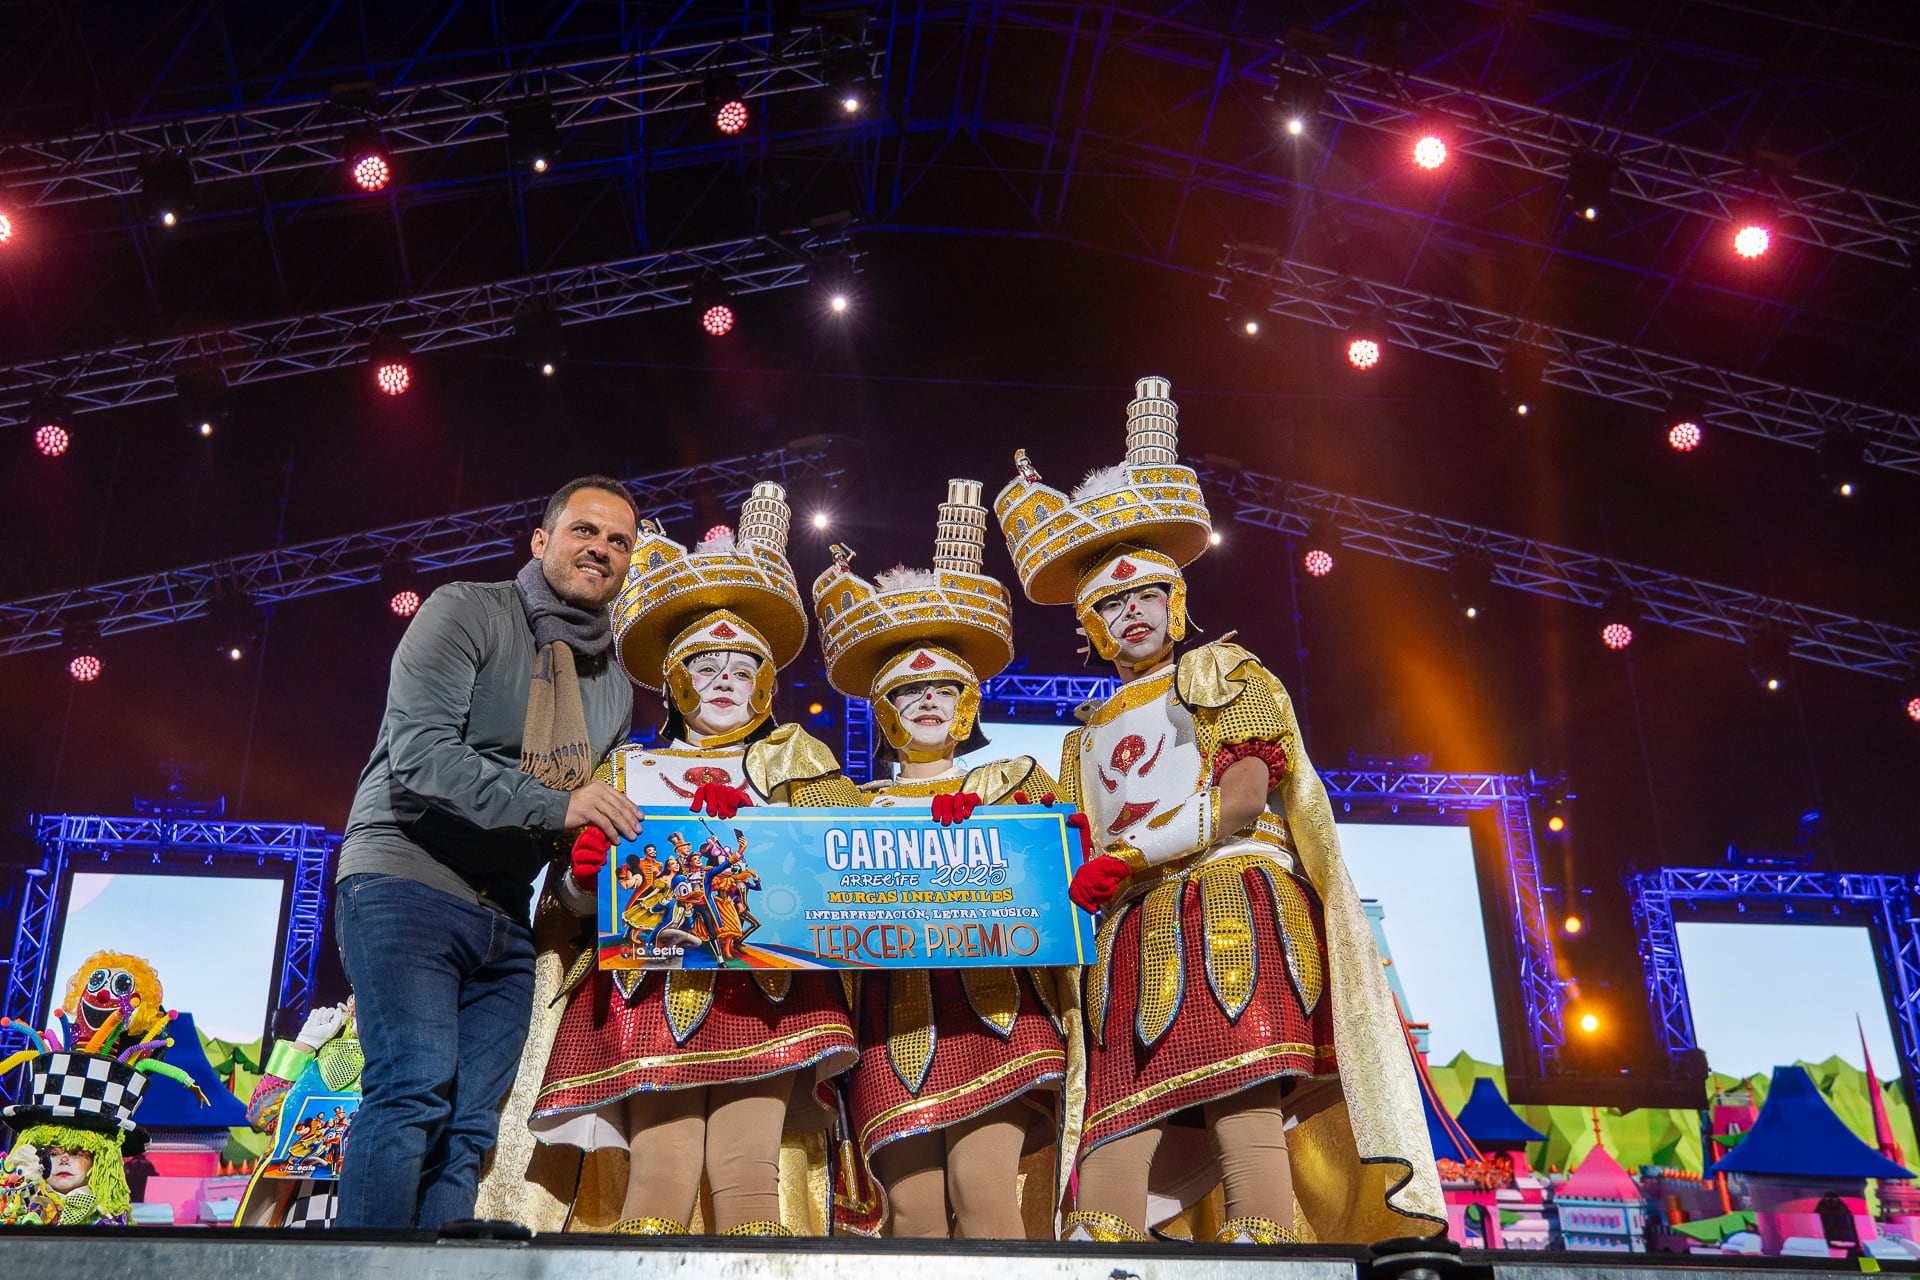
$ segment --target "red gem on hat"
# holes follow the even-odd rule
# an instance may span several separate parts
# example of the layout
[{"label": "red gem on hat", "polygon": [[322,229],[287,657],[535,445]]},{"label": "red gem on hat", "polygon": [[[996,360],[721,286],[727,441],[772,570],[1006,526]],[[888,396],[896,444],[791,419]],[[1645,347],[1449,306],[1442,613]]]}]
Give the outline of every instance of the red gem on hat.
[{"label": "red gem on hat", "polygon": [[922,651],[909,664],[911,670],[922,671],[934,667],[935,661],[928,654]]},{"label": "red gem on hat", "polygon": [[725,622],[721,621],[714,627],[710,633],[713,637],[724,639],[731,639],[736,637],[738,633]]},{"label": "red gem on hat", "polygon": [[1137,567],[1128,560],[1122,559],[1117,563],[1112,572],[1112,577],[1116,580],[1124,580],[1134,575],[1137,571]]}]

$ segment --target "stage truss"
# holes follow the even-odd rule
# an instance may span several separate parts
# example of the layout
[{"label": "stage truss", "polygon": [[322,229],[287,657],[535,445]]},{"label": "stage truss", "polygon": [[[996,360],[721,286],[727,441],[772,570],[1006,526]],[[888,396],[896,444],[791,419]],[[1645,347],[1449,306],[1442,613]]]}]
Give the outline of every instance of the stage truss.
[{"label": "stage truss", "polygon": [[0,1014],[34,1024],[41,1017],[50,987],[61,976],[52,973],[67,879],[72,870],[119,866],[151,873],[157,868],[229,867],[248,859],[263,868],[271,861],[291,868],[287,917],[275,999],[277,1012],[291,1010],[304,1017],[312,1006],[328,884],[327,868],[341,838],[316,825],[223,821],[146,816],[66,815],[39,815],[34,822],[35,839],[44,852],[41,866],[27,869],[4,992],[0,994]]},{"label": "stage truss", "polygon": [[[1460,773],[1373,768],[1320,770],[1320,777],[1338,811],[1349,813],[1355,808],[1443,815],[1489,811],[1494,817],[1500,842],[1502,903],[1514,943],[1514,968],[1529,1062],[1506,1064],[1517,1075],[1544,1076],[1558,1067],[1564,1043],[1565,986],[1560,979],[1542,891],[1532,815],[1534,806],[1555,784],[1536,774]],[[1120,684],[1113,676],[1016,674],[996,677],[982,686],[982,714],[996,706],[1067,723],[1078,707],[1110,697]],[[860,783],[870,780],[874,740],[870,703],[848,698],[843,722],[845,772]]]},{"label": "stage truss", "polygon": [[1698,1050],[1675,923],[1675,909],[1691,912],[1706,908],[1717,918],[1734,918],[1748,923],[1801,924],[1841,922],[1867,925],[1874,943],[1899,1052],[1902,1082],[1910,1104],[1920,1104],[1920,893],[1920,878],[1791,870],[1720,868],[1663,868],[1626,878],[1648,986],[1655,1038],[1675,1063]]}]

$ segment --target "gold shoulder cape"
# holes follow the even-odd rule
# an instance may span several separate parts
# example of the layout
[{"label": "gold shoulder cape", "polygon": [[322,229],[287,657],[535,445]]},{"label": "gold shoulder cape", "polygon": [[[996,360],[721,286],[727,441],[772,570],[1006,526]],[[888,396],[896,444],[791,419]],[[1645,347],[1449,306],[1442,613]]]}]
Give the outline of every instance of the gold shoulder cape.
[{"label": "gold shoulder cape", "polygon": [[[1344,864],[1330,802],[1301,742],[1298,721],[1285,687],[1248,650],[1221,640],[1192,650],[1179,659],[1173,694],[1193,712],[1219,714],[1250,693],[1261,721],[1277,711],[1287,770],[1268,802],[1285,820],[1299,864],[1323,902],[1339,1082],[1289,1103],[1301,1120],[1288,1134],[1303,1238],[1321,1242],[1366,1243],[1386,1238],[1437,1234],[1445,1229],[1446,1215],[1409,1049],[1366,917]],[[1181,1177],[1182,1169],[1155,1170],[1154,1189],[1184,1203],[1209,1190],[1215,1179]]]},{"label": "gold shoulder cape", "polygon": [[[514,1221],[536,1232],[605,1231],[619,1220],[627,1182],[627,1154],[616,1149],[585,1153],[573,1147],[543,1145],[527,1127],[565,1004],[559,998],[569,972],[585,953],[583,923],[556,900],[551,887],[569,867],[563,858],[550,866],[534,915],[535,983],[531,1024],[511,1091],[503,1109],[498,1142],[489,1156],[478,1190],[476,1217]],[[864,805],[857,786],[844,778],[830,749],[796,725],[782,725],[748,748],[744,765],[750,782],[765,795],[799,806]],[[824,1235],[827,1197],[824,1136],[809,1132],[784,1139],[781,1157],[782,1219],[788,1227],[803,1234]],[[612,757],[594,773],[597,780],[613,782]]]}]

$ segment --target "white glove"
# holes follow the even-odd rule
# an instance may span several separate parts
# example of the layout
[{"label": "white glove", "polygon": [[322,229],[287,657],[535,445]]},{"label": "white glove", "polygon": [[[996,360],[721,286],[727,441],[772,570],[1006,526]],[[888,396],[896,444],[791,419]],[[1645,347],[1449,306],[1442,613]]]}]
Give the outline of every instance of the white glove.
[{"label": "white glove", "polygon": [[333,1006],[322,1006],[317,1008],[307,1017],[295,1041],[311,1050],[316,1050],[341,1032],[347,1023],[348,1017],[345,1004]]},{"label": "white glove", "polygon": [[44,1183],[45,1173],[44,1166],[35,1147],[28,1144],[20,1144],[5,1156],[5,1164],[22,1174],[29,1183]]}]

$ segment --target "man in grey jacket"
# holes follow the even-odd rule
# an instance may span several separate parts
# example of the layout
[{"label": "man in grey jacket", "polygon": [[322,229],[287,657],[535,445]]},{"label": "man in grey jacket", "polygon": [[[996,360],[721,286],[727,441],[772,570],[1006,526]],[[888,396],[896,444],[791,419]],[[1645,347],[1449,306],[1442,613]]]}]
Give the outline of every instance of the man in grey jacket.
[{"label": "man in grey jacket", "polygon": [[580,827],[597,826],[616,842],[639,833],[639,810],[616,789],[590,779],[594,767],[632,728],[632,687],[613,657],[610,604],[624,580],[637,535],[636,512],[618,481],[589,475],[556,492],[530,542],[534,557],[511,582],[448,584],[429,595],[393,656],[385,716],[350,812],[336,880],[335,932],[354,993],[364,1064],[362,1103],[345,1156],[335,1224],[342,1227],[432,1228],[472,1214],[480,1166],[497,1137],[500,1104],[513,1076],[529,1024],[535,950],[528,923],[532,882]]}]

